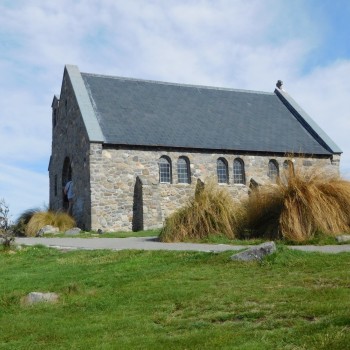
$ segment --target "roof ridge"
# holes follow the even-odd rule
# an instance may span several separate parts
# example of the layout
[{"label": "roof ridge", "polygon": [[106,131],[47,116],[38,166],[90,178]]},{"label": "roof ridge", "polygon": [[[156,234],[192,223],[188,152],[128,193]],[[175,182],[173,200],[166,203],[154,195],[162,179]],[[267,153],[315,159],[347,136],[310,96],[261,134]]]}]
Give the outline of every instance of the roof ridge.
[{"label": "roof ridge", "polygon": [[126,77],[106,75],[101,74],[87,73],[81,72],[82,75],[86,75],[94,77],[107,78],[120,80],[124,80],[138,82],[143,82],[157,84],[176,86],[188,87],[206,89],[222,91],[229,91],[246,93],[259,94],[270,95],[274,95],[274,92],[269,92],[252,90],[238,89],[219,87],[202,85],[188,84],[180,83],[168,82],[153,80]]}]

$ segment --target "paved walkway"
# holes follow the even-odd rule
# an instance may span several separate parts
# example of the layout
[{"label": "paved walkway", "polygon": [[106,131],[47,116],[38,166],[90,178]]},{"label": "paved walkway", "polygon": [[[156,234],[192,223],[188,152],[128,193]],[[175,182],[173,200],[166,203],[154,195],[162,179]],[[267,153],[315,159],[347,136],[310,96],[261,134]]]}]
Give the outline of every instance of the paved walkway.
[{"label": "paved walkway", "polygon": [[[79,249],[92,250],[99,249],[122,250],[130,249],[145,250],[161,250],[184,251],[220,252],[231,250],[239,250],[248,248],[249,246],[220,244],[207,244],[185,243],[167,243],[159,242],[157,237],[142,237],[120,238],[48,238],[37,237],[33,238],[16,238],[16,243],[26,245],[33,245],[40,244],[51,247],[66,249]],[[350,244],[346,245],[322,246],[289,246],[291,249],[307,251],[315,251],[329,253],[350,252]]]}]

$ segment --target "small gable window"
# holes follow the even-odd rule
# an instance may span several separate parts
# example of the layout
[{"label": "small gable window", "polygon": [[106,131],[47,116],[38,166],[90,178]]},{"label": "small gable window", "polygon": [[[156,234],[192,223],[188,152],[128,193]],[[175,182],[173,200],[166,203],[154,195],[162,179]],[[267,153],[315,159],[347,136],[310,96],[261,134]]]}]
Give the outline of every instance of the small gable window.
[{"label": "small gable window", "polygon": [[228,168],[227,161],[223,158],[219,158],[217,161],[217,171],[218,183],[228,183]]},{"label": "small gable window", "polygon": [[56,197],[58,192],[57,189],[57,182],[58,184],[57,177],[57,173],[54,177],[54,194]]},{"label": "small gable window", "polygon": [[54,108],[53,113],[53,127],[56,127],[57,123],[57,108]]},{"label": "small gable window", "polygon": [[187,157],[181,156],[183,157],[179,157],[177,165],[178,177],[178,183],[190,183],[190,172],[189,161]]},{"label": "small gable window", "polygon": [[245,176],[244,163],[242,159],[238,158],[237,157],[234,161],[233,166],[233,182],[236,184],[245,184]]},{"label": "small gable window", "polygon": [[273,159],[269,161],[268,168],[268,177],[272,180],[270,181],[276,182],[277,178],[279,175],[279,171],[278,164],[276,160]]},{"label": "small gable window", "polygon": [[159,182],[162,183],[171,183],[171,177],[172,179],[171,172],[171,162],[170,158],[166,156],[162,156],[159,160]]}]

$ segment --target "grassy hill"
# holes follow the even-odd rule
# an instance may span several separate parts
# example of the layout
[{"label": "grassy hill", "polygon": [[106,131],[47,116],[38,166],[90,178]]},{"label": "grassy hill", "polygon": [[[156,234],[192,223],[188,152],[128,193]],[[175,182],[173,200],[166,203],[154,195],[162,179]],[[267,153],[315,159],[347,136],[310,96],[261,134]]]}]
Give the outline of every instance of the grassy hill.
[{"label": "grassy hill", "polygon": [[[2,251],[0,255],[0,318],[1,326],[0,349],[206,349],[346,349],[350,343],[350,253],[334,254],[307,253],[292,251],[280,246],[278,253],[261,262],[246,263],[230,261],[231,252],[217,254],[192,252],[140,251],[75,251],[65,252],[41,247],[23,248],[15,253]],[[54,304],[21,305],[21,299],[31,291],[55,292],[60,295],[59,301]]]}]

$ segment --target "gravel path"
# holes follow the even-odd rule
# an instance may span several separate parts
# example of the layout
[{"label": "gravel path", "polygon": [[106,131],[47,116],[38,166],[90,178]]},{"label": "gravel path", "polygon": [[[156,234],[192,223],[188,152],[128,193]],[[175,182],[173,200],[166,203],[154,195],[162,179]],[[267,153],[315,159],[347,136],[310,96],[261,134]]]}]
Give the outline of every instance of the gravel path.
[{"label": "gravel path", "polygon": [[[64,249],[79,249],[92,250],[99,249],[122,250],[130,249],[145,250],[161,250],[184,251],[220,252],[231,250],[239,250],[249,248],[247,246],[220,244],[207,244],[185,243],[163,243],[158,241],[156,237],[142,237],[120,238],[45,238],[38,237],[34,238],[16,238],[16,243],[26,245],[32,245],[41,244],[46,246]],[[291,249],[314,252],[313,251],[328,253],[350,252],[350,244],[346,245],[322,246],[289,246]]]}]

